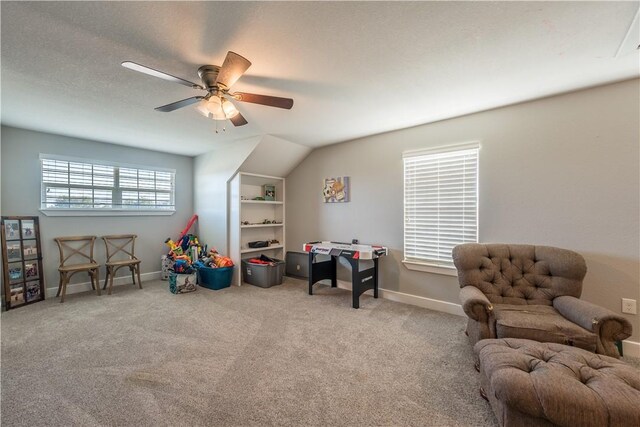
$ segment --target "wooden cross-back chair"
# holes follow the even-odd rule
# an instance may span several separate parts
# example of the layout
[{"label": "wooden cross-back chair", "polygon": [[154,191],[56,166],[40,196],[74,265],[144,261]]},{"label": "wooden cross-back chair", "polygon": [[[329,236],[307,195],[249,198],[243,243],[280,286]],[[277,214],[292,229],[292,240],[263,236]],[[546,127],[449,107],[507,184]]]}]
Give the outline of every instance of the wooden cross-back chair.
[{"label": "wooden cross-back chair", "polygon": [[[103,236],[102,238],[105,243],[106,249],[107,259],[105,264],[107,269],[105,281],[103,289],[109,284],[108,294],[112,294],[113,279],[117,270],[123,267],[128,267],[130,270],[134,286],[137,274],[138,286],[142,289],[140,274],[140,265],[141,261],[134,255],[135,247],[135,241],[137,235],[130,234],[128,235],[115,235]],[[124,255],[127,259],[115,259]]]},{"label": "wooden cross-back chair", "polygon": [[[71,277],[78,272],[87,272],[90,277],[92,287],[100,296],[99,271],[99,265],[94,258],[94,243],[97,236],[71,236],[67,237],[60,237],[54,238],[58,246],[60,254],[60,264],[58,269],[60,277],[59,288],[56,296],[61,296],[60,303],[64,302],[66,291],[66,287]],[[77,258],[81,262],[76,262]]]}]

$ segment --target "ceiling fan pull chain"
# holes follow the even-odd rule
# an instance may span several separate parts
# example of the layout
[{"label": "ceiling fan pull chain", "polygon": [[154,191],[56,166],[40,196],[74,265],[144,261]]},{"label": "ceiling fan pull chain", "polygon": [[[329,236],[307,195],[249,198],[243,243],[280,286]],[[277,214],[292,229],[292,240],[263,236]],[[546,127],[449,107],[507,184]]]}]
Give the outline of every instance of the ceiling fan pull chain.
[{"label": "ceiling fan pull chain", "polygon": [[224,132],[226,132],[226,120],[228,120],[228,117],[223,107],[224,99],[221,95],[220,97],[220,109],[225,120],[222,130]]}]

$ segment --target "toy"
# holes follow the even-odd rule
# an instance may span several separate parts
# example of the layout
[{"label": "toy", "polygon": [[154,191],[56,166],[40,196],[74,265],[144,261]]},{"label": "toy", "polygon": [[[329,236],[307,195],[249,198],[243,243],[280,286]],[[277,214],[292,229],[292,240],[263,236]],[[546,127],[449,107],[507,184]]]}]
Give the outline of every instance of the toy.
[{"label": "toy", "polygon": [[182,259],[178,259],[175,263],[173,268],[175,273],[190,273],[191,267],[190,261]]},{"label": "toy", "polygon": [[189,230],[198,218],[198,215],[194,214],[191,218],[187,224],[187,226],[183,229],[178,238],[178,240],[180,240],[187,234]]},{"label": "toy", "polygon": [[191,235],[184,235],[183,237],[178,240],[178,247],[179,245],[182,249],[184,253],[185,252],[188,250],[189,246],[189,236]]},{"label": "toy", "polygon": [[166,238],[165,243],[170,249],[171,253],[175,256],[183,255],[183,251],[181,246],[177,245],[171,238]]},{"label": "toy", "polygon": [[186,234],[180,239],[178,243],[172,242],[174,245],[169,247],[176,247],[180,249],[177,251],[172,249],[173,254],[187,254],[190,258],[192,262],[197,260],[199,258],[202,248],[198,240],[197,236],[190,234]]},{"label": "toy", "polygon": [[216,267],[220,268],[225,267],[230,267],[234,265],[230,257],[222,256],[218,253],[216,249],[212,249],[208,255],[212,258],[212,262]]}]

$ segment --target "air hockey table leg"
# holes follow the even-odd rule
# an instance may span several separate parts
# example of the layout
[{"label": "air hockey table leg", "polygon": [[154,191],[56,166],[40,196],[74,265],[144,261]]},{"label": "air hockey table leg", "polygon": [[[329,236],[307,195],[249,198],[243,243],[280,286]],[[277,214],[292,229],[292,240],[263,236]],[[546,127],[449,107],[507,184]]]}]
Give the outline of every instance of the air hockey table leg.
[{"label": "air hockey table leg", "polygon": [[313,267],[314,255],[311,251],[308,254],[308,264],[309,262],[308,271],[309,272],[308,279],[308,291],[309,295],[313,295],[313,288],[314,280]]},{"label": "air hockey table leg", "polygon": [[331,287],[336,289],[337,285],[337,257],[335,256],[331,256],[331,269],[332,273],[331,280]]},{"label": "air hockey table leg", "polygon": [[349,259],[348,260],[351,265],[352,275],[352,306],[355,310],[359,308],[359,299],[361,294],[360,287],[361,279],[359,271],[359,263],[357,260]]},{"label": "air hockey table leg", "polygon": [[379,259],[374,257],[374,298],[378,298],[378,277],[379,279],[378,270],[378,263]]}]

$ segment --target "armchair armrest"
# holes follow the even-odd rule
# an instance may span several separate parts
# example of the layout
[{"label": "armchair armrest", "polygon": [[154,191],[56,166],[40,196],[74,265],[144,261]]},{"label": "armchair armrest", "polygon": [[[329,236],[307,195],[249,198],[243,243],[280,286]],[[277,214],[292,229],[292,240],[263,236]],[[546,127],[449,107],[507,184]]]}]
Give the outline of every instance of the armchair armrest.
[{"label": "armchair armrest", "polygon": [[459,295],[462,304],[462,308],[469,318],[479,322],[487,322],[489,313],[493,310],[493,306],[484,293],[474,286],[469,285],[461,288]]},{"label": "armchair armrest", "polygon": [[554,308],[563,316],[569,320],[594,333],[598,334],[603,341],[616,341],[628,338],[632,333],[632,325],[627,319],[605,308],[571,296],[562,296],[554,299],[553,304]]}]

